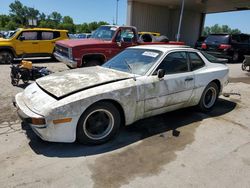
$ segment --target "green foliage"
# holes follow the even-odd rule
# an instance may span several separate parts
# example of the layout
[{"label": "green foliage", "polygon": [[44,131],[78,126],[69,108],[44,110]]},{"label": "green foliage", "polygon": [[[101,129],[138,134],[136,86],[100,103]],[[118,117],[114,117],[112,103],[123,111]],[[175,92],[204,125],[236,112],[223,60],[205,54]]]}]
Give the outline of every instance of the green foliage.
[{"label": "green foliage", "polygon": [[37,9],[25,6],[18,0],[15,0],[14,2],[9,5],[10,9],[10,11],[9,15],[0,15],[0,30],[15,30],[16,28],[27,27],[28,27],[28,19],[34,19],[38,20],[38,27],[49,28],[60,29],[64,29],[69,30],[70,33],[89,33],[94,30],[98,28],[101,25],[105,25],[109,24],[106,22],[100,21],[102,22],[96,22],[86,23],[75,25],[72,18],[69,16],[64,16],[64,17],[59,13],[55,11],[48,15],[47,15],[42,12],[40,13]]},{"label": "green foliage", "polygon": [[222,33],[235,34],[239,34],[242,32],[238,29],[232,29],[227,25],[223,25],[221,26],[217,24],[214,24],[216,25],[210,27],[206,26],[203,31],[202,35],[205,36],[209,35],[210,34],[218,34]]},{"label": "green foliage", "polygon": [[102,21],[98,22],[92,22],[88,24],[86,23],[76,25],[76,33],[89,33],[95,30],[102,25],[108,25],[109,23]]}]

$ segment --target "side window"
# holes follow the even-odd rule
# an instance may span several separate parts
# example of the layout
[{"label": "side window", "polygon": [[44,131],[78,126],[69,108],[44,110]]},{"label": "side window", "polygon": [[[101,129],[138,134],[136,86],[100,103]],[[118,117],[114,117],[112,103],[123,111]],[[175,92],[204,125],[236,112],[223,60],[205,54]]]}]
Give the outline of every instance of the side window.
[{"label": "side window", "polygon": [[133,42],[134,34],[132,30],[133,29],[122,29],[118,34],[116,40],[118,42],[122,40],[122,41],[127,42]]},{"label": "side window", "polygon": [[24,38],[24,40],[38,40],[38,33],[34,31],[26,31],[24,32],[19,36],[23,36]]},{"label": "side window", "polygon": [[53,39],[59,38],[60,36],[60,32],[58,31],[53,32],[54,36],[53,35]]},{"label": "side window", "polygon": [[188,53],[189,55],[191,66],[192,71],[196,70],[205,66],[205,64],[198,54],[194,52],[190,52]]},{"label": "side window", "polygon": [[247,35],[241,35],[240,38],[241,43],[246,44],[250,43],[249,42],[249,36]]},{"label": "side window", "polygon": [[187,57],[186,52],[175,52],[168,54],[161,63],[157,69],[158,70],[160,69],[164,69],[166,72],[166,74],[171,74],[187,72],[189,71]]},{"label": "side window", "polygon": [[53,38],[53,32],[43,31],[42,33],[41,31],[41,36],[42,40],[52,40]]}]

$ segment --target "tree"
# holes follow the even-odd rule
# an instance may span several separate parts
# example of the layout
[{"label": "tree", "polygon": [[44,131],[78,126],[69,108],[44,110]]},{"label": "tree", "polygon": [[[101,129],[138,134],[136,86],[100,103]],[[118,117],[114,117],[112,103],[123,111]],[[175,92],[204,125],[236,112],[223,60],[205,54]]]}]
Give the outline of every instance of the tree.
[{"label": "tree", "polygon": [[0,30],[1,30],[5,29],[6,25],[10,22],[11,18],[10,20],[10,16],[6,15],[0,15]]},{"label": "tree", "polygon": [[205,36],[209,35],[210,34],[218,34],[223,33],[234,34],[238,34],[242,32],[238,29],[232,29],[227,25],[223,25],[221,26],[217,24],[214,24],[216,25],[210,27],[206,26],[203,31],[202,35]]},{"label": "tree", "polygon": [[64,16],[63,19],[63,23],[66,24],[74,24],[73,21],[73,19],[69,16]]},{"label": "tree", "polygon": [[20,1],[16,0],[15,1],[15,2],[10,4],[9,6],[10,8],[10,15],[14,21],[18,23],[18,24],[25,25],[27,20],[26,17],[26,12],[27,10]]},{"label": "tree", "polygon": [[62,19],[62,15],[59,13],[55,11],[51,13],[49,17],[51,19],[57,23],[55,24],[59,24],[60,23]]}]

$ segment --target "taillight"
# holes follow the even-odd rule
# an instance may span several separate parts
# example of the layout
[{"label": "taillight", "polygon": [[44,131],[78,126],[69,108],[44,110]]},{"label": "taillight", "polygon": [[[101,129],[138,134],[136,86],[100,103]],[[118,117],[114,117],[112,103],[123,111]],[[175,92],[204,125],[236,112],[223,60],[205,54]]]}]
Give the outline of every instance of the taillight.
[{"label": "taillight", "polygon": [[207,47],[206,43],[202,43],[201,48],[203,49],[207,49]]},{"label": "taillight", "polygon": [[219,47],[219,49],[226,50],[226,49],[230,49],[231,47],[231,45],[225,44],[221,44]]}]

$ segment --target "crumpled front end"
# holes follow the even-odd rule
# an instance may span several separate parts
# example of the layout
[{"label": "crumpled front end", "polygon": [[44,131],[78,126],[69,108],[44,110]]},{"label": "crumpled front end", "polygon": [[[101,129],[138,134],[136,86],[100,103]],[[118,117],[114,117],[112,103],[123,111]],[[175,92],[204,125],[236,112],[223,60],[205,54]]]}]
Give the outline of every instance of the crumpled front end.
[{"label": "crumpled front end", "polygon": [[[46,141],[57,142],[75,142],[75,126],[78,120],[76,117],[66,117],[60,118],[56,116],[52,117],[50,115],[52,111],[52,105],[56,100],[52,98],[45,93],[42,94],[43,90],[37,90],[39,89],[36,84],[32,84],[26,88],[24,92],[17,94],[13,102],[14,106],[17,108],[17,112],[19,116],[23,122],[29,124],[35,133],[42,139]],[[36,94],[33,99],[32,94]],[[41,105],[39,107],[39,100]],[[42,105],[46,101],[48,102]],[[40,102],[39,97],[41,100]]]}]

